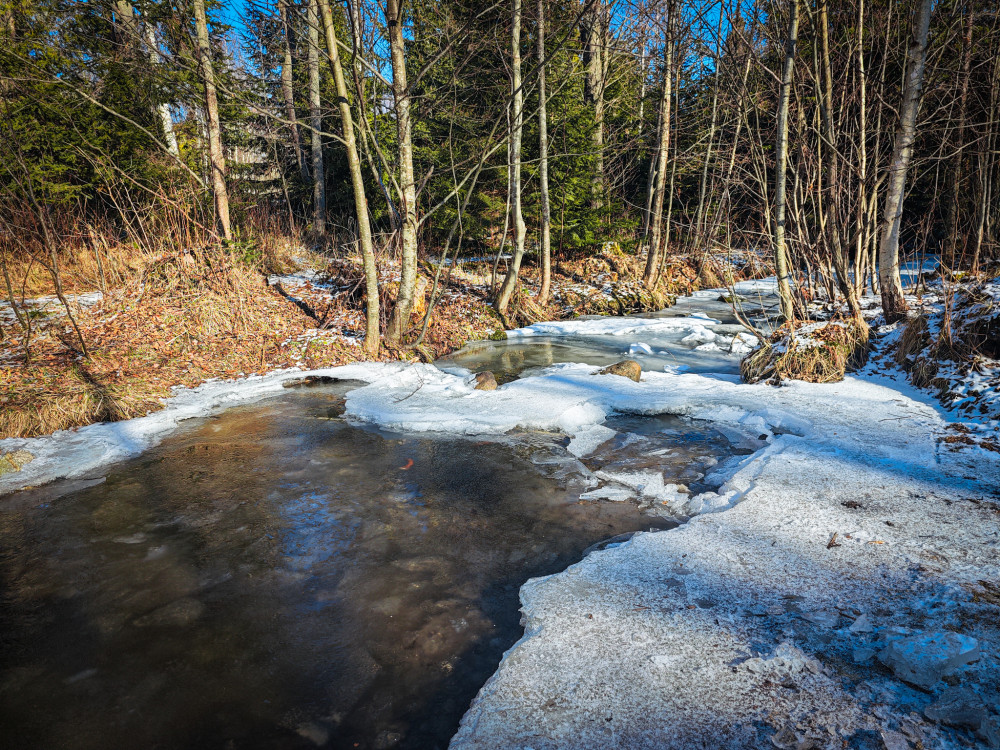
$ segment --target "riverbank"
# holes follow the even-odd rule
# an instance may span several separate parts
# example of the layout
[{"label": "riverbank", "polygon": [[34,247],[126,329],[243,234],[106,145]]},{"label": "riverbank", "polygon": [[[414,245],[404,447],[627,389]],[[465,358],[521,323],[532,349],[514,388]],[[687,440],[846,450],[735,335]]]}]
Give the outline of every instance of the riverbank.
[{"label": "riverbank", "polygon": [[[124,249],[108,253],[98,289],[89,255],[61,271],[70,311],[45,287],[34,261],[10,265],[12,279],[31,283],[12,304],[6,297],[0,303],[0,438],[33,437],[100,422],[116,422],[156,412],[175,387],[193,388],[209,380],[242,378],[291,368],[316,369],[363,361],[364,306],[361,261],[273,243],[251,253],[205,250],[198,254],[141,254]],[[683,257],[666,264],[656,289],[650,292],[637,281],[642,266],[612,243],[591,257],[559,260],[553,274],[551,300],[545,305],[525,302],[534,319],[563,319],[585,314],[654,311],[703,283],[698,273]],[[493,258],[480,258],[442,267],[427,331],[418,339],[438,268],[429,260],[421,265],[412,334],[405,345],[380,350],[380,361],[428,361],[459,349],[469,341],[500,335],[504,325],[489,303],[494,282],[506,272],[502,262],[494,273]],[[767,274],[757,258],[743,255],[718,260],[710,279],[719,274],[736,279]],[[538,294],[538,269],[526,264],[523,275],[525,301]],[[382,269],[383,308],[390,304],[399,276]],[[514,311],[513,324],[525,317]]]}]

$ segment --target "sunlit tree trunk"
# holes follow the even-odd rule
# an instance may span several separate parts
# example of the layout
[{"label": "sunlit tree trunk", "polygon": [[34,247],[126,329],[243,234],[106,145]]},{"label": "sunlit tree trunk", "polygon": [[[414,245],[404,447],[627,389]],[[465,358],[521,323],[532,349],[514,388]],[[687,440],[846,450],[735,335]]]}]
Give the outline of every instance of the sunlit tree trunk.
[{"label": "sunlit tree trunk", "polygon": [[833,97],[833,83],[829,36],[828,0],[821,0],[819,12],[822,64],[822,116],[825,147],[822,151],[826,162],[826,197],[827,235],[830,240],[830,252],[838,285],[852,315],[860,323],[864,323],[856,290],[850,278],[842,232],[840,205],[841,198],[840,171],[840,154],[838,150],[838,131],[834,124]]},{"label": "sunlit tree trunk", "polygon": [[322,16],[328,57],[334,76],[354,197],[355,211],[366,281],[366,335],[364,347],[367,355],[374,357],[380,348],[378,277],[365,188],[346,83],[340,58],[329,0],[318,0]]},{"label": "sunlit tree trunk", "polygon": [[[159,118],[164,135],[165,142],[170,153],[176,157],[180,156],[178,144],[169,105],[165,101],[155,106],[156,113]],[[153,25],[146,21],[145,26],[145,38],[148,49],[148,57],[150,64],[154,67],[161,64],[159,57],[158,46]]]},{"label": "sunlit tree trunk", "polygon": [[551,274],[551,216],[548,177],[548,147],[546,95],[545,29],[544,24],[545,0],[538,0],[537,53],[539,64],[539,167],[541,214],[541,284],[538,296],[539,303],[546,303],[550,294]]},{"label": "sunlit tree trunk", "polygon": [[386,341],[397,346],[406,331],[414,303],[417,269],[417,218],[416,191],[413,163],[412,128],[410,109],[410,93],[407,82],[404,42],[402,30],[402,11],[398,0],[385,0],[385,14],[388,31],[393,78],[392,89],[396,116],[401,207],[403,216],[402,226],[400,230],[401,260],[401,276],[398,296],[386,330]]},{"label": "sunlit tree trunk", "polygon": [[594,209],[602,208],[605,182],[604,167],[604,127],[605,93],[607,56],[606,45],[607,20],[603,0],[585,0],[587,8],[582,17],[580,31],[585,72],[584,87],[584,100],[593,106],[594,120],[594,128],[592,134],[592,147],[595,161],[591,192],[591,204]]},{"label": "sunlit tree trunk", "polygon": [[216,88],[205,6],[205,0],[193,0],[197,39],[197,55],[200,75],[203,82],[209,147],[209,161],[217,218],[222,230],[223,237],[227,242],[232,238],[230,224],[228,193],[226,183],[225,155],[223,150]]},{"label": "sunlit tree trunk", "polygon": [[649,229],[644,243],[647,247],[647,259],[643,279],[647,286],[651,286],[654,282],[661,250],[661,239],[663,219],[663,208],[666,185],[666,170],[670,145],[673,50],[673,39],[670,31],[673,21],[672,17],[667,18],[667,30],[664,40],[664,67],[659,116],[659,131],[657,139],[656,168],[649,189],[653,196],[650,209]]},{"label": "sunlit tree trunk", "polygon": [[523,257],[525,241],[525,226],[522,214],[521,185],[521,154],[523,123],[523,95],[521,74],[520,38],[522,13],[521,0],[512,0],[512,34],[511,38],[512,60],[512,94],[513,118],[511,127],[510,148],[511,170],[510,188],[513,223],[515,241],[512,261],[496,299],[495,305],[500,314],[505,314],[518,281],[520,267]]},{"label": "sunlit tree trunk", "polygon": [[799,18],[799,0],[791,0],[788,32],[785,42],[785,53],[777,118],[777,130],[775,176],[775,199],[774,246],[775,266],[779,292],[781,316],[784,321],[791,321],[794,317],[789,265],[786,247],[786,191],[788,135],[788,118],[797,42]]},{"label": "sunlit tree trunk", "polygon": [[879,273],[883,311],[887,321],[892,322],[906,317],[908,307],[903,295],[899,262],[899,238],[907,173],[916,135],[916,123],[923,84],[923,75],[927,51],[932,0],[919,0],[913,14],[913,37],[909,48],[900,111],[900,120],[890,164],[890,170],[882,226],[882,234],[879,257]]}]

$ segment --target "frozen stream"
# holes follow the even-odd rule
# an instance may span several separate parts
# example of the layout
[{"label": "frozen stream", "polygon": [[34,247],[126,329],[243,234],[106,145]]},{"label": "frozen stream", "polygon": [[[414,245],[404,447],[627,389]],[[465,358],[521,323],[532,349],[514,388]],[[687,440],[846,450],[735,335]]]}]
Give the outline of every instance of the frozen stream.
[{"label": "frozen stream", "polygon": [[[705,477],[720,459],[744,452],[706,424],[669,416],[611,416],[585,450],[568,451],[566,435],[524,428],[487,436],[424,431],[396,433],[344,417],[344,397],[361,384],[326,381],[192,421],[140,456],[87,475],[0,498],[0,593],[0,726],[7,745],[26,748],[209,747],[445,747],[476,692],[495,670],[503,652],[520,637],[518,591],[527,579],[563,570],[596,544],[633,532],[671,527],[668,499],[714,487]],[[648,369],[735,372],[738,328],[707,310],[676,325],[676,317],[607,319],[610,329],[578,335],[571,328],[526,330],[503,343],[475,345],[440,364],[446,371],[493,369],[530,386],[534,369],[560,362],[606,364],[630,353]]]}]

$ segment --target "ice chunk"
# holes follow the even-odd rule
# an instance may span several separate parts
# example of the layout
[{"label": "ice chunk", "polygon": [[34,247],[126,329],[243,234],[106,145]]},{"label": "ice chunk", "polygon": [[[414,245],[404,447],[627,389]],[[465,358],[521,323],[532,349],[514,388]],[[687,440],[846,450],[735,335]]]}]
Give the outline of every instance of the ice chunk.
[{"label": "ice chunk", "polygon": [[867,615],[868,614],[861,614],[849,628],[850,632],[860,634],[873,632],[874,629]]},{"label": "ice chunk", "polygon": [[681,338],[681,343],[691,346],[695,346],[699,344],[714,343],[716,338],[716,333],[703,326],[694,325],[689,334]]},{"label": "ice chunk", "polygon": [[867,647],[860,647],[853,650],[852,657],[855,664],[862,664],[866,663],[877,654],[877,650]]},{"label": "ice chunk", "polygon": [[622,502],[636,498],[636,493],[632,490],[627,488],[610,486],[591,490],[583,493],[578,497],[582,500],[607,500],[617,502]]},{"label": "ice chunk", "polygon": [[911,746],[909,742],[903,734],[899,732],[887,729],[883,729],[880,733],[885,750],[910,750]]},{"label": "ice chunk", "polygon": [[822,665],[816,660],[809,657],[805,652],[788,642],[784,640],[776,647],[769,658],[756,657],[746,660],[743,665],[748,671],[758,674],[770,673],[797,674],[807,670],[815,674],[822,670]]},{"label": "ice chunk", "polygon": [[1000,747],[1000,717],[996,716],[988,716],[982,723],[976,733],[976,736],[983,741],[987,747],[996,749]]},{"label": "ice chunk", "polygon": [[576,457],[582,457],[593,453],[600,445],[609,440],[617,434],[614,430],[602,425],[597,425],[577,431],[567,446],[567,451]]},{"label": "ice chunk", "polygon": [[934,632],[919,634],[894,640],[878,654],[878,659],[890,668],[899,679],[927,689],[942,678],[953,673],[962,666],[978,659],[980,652],[978,641],[974,638],[952,632]]},{"label": "ice chunk", "polygon": [[840,619],[840,614],[835,610],[823,609],[807,612],[802,615],[803,619],[825,628],[831,628],[836,626]]},{"label": "ice chunk", "polygon": [[646,343],[639,342],[631,344],[629,348],[628,353],[630,356],[638,354],[645,354],[650,355],[654,354],[652,348]]},{"label": "ice chunk", "polygon": [[950,726],[970,729],[974,731],[978,729],[987,716],[987,710],[981,697],[967,687],[949,687],[935,701],[924,709],[925,716],[929,719]]}]

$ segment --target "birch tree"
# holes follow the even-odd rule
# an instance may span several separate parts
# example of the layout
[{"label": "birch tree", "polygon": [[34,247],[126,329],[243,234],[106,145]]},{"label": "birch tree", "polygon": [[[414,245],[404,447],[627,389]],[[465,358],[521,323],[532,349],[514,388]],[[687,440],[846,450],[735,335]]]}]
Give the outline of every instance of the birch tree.
[{"label": "birch tree", "polygon": [[655,171],[650,177],[649,192],[652,196],[647,233],[644,242],[647,248],[647,259],[643,279],[647,286],[652,286],[658,269],[660,256],[664,198],[666,189],[666,172],[670,143],[671,119],[671,89],[673,66],[673,37],[671,31],[673,16],[672,7],[668,7],[664,38],[664,47],[663,80],[659,107],[657,145],[655,157]]},{"label": "birch tree", "polygon": [[392,75],[392,91],[396,118],[400,197],[403,220],[400,229],[400,282],[398,295],[386,331],[386,341],[397,347],[406,331],[414,304],[417,270],[417,221],[416,188],[414,176],[411,110],[411,93],[408,86],[404,41],[402,29],[402,7],[398,0],[385,0],[385,16],[389,40]]},{"label": "birch tree", "polygon": [[364,181],[346,83],[340,58],[329,0],[318,0],[323,22],[327,52],[335,82],[354,197],[355,211],[366,282],[366,336],[364,346],[366,354],[373,357],[377,355],[380,347],[378,277]]},{"label": "birch tree", "polygon": [[775,266],[778,283],[781,316],[784,321],[791,321],[795,317],[791,289],[789,263],[786,248],[786,192],[788,136],[788,117],[798,35],[799,15],[799,0],[790,0],[789,7],[790,14],[788,32],[785,41],[785,53],[777,118],[777,128],[774,205],[775,217],[773,238]]},{"label": "birch tree", "polygon": [[899,262],[899,238],[908,168],[916,135],[916,123],[921,96],[928,42],[932,0],[917,0],[912,22],[912,40],[909,46],[899,119],[889,171],[889,177],[882,223],[882,233],[879,256],[879,275],[883,312],[887,322],[905,319],[908,307],[903,295]]},{"label": "birch tree", "polygon": [[519,273],[524,253],[526,229],[522,213],[521,176],[522,160],[523,100],[520,47],[522,11],[521,0],[512,0],[511,64],[512,76],[512,106],[513,112],[509,150],[511,171],[510,186],[510,196],[514,235],[514,248],[510,267],[496,298],[495,307],[501,315],[505,314],[519,279]]},{"label": "birch tree", "polygon": [[539,303],[546,304],[550,293],[551,275],[551,216],[548,179],[548,148],[545,38],[545,0],[537,0],[537,55],[539,67],[538,79],[539,93],[539,182],[541,215],[540,219],[541,283],[538,295]]}]

